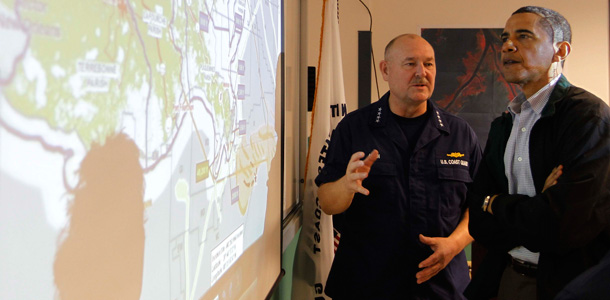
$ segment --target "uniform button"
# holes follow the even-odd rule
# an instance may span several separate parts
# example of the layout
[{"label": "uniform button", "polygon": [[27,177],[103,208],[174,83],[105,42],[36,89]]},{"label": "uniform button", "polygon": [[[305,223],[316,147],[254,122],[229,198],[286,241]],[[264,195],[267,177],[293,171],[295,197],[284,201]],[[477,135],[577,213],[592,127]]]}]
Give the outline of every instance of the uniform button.
[{"label": "uniform button", "polygon": [[522,161],[522,157],[518,157],[517,159],[520,163]]},{"label": "uniform button", "polygon": [[526,132],[527,130],[524,126],[521,130],[522,132]]}]

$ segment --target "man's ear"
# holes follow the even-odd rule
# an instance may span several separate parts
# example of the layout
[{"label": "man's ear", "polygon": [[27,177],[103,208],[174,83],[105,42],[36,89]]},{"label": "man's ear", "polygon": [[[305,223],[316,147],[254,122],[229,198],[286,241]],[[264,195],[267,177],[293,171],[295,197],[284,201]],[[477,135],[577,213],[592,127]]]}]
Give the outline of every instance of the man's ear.
[{"label": "man's ear", "polygon": [[387,64],[389,63],[385,60],[381,60],[379,63],[379,68],[382,75],[385,81],[387,81],[388,72],[387,68],[388,68]]},{"label": "man's ear", "polygon": [[571,46],[569,42],[565,41],[556,44],[554,48],[555,48],[555,53],[553,56],[553,62],[560,62],[565,60],[570,53],[571,51]]}]

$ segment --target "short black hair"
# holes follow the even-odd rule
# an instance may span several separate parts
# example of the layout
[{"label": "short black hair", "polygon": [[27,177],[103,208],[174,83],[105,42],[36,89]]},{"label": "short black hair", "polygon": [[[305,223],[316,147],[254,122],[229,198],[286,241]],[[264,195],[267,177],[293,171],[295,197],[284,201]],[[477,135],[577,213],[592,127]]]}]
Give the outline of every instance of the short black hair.
[{"label": "short black hair", "polygon": [[554,44],[565,41],[571,43],[572,34],[571,33],[571,27],[568,21],[562,15],[555,11],[547,8],[535,6],[527,6],[517,9],[512,15],[520,13],[533,13],[538,15],[543,18],[541,23],[545,29],[552,38]]}]

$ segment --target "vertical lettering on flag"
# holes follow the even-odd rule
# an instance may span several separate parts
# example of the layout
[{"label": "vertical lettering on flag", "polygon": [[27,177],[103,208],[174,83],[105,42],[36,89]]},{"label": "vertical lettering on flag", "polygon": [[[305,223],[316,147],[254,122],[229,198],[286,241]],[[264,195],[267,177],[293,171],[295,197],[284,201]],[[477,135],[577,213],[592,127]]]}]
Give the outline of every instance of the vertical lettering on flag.
[{"label": "vertical lettering on flag", "polygon": [[292,299],[331,299],[324,294],[324,289],[334,254],[335,243],[333,230],[332,217],[322,212],[317,195],[318,188],[313,181],[324,165],[327,151],[332,131],[347,112],[345,100],[339,30],[337,0],[324,0],[322,12],[322,26],[320,42],[320,50],[316,88],[312,112],[310,140],[305,173],[305,183],[303,203],[303,224],[295,255],[293,274]]}]

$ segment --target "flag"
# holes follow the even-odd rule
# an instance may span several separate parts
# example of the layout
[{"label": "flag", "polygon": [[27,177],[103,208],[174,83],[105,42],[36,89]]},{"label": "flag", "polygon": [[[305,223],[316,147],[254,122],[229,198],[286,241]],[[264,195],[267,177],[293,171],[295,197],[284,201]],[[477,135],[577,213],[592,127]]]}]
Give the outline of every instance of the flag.
[{"label": "flag", "polygon": [[322,212],[317,197],[317,187],[313,181],[323,166],[332,131],[347,112],[345,100],[339,32],[337,0],[324,0],[322,12],[322,26],[320,42],[320,55],[318,61],[318,68],[317,81],[312,112],[310,143],[307,156],[303,205],[303,223],[295,254],[293,273],[292,298],[296,300],[305,299],[318,300],[331,298],[324,295],[324,289],[334,254],[335,238],[333,232],[332,217]]}]

